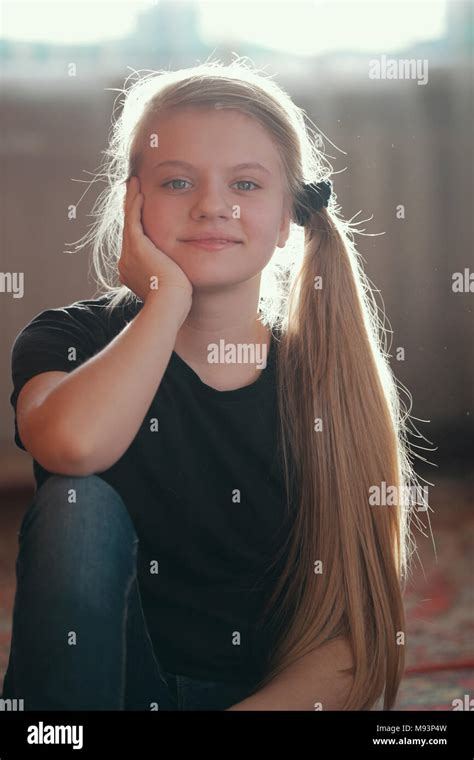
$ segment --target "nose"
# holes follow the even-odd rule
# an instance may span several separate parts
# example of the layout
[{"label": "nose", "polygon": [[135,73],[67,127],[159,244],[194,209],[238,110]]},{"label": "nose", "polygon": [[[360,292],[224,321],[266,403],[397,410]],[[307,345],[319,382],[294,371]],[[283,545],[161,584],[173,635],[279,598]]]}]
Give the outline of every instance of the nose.
[{"label": "nose", "polygon": [[196,199],[191,211],[193,218],[212,217],[231,218],[234,206],[230,197],[230,190],[221,183],[208,181],[201,185],[197,193]]}]

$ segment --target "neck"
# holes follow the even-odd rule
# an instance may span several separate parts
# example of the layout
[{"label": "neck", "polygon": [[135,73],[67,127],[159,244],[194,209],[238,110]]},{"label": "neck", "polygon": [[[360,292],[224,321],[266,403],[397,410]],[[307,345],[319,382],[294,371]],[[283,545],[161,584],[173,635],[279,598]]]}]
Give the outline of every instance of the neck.
[{"label": "neck", "polygon": [[177,335],[175,343],[175,351],[190,364],[203,367],[208,366],[208,356],[210,343],[219,345],[222,340],[227,344],[249,344],[264,343],[269,349],[270,333],[261,322],[258,307],[260,284],[260,276],[227,289],[223,288],[213,291],[194,290],[191,308]]}]

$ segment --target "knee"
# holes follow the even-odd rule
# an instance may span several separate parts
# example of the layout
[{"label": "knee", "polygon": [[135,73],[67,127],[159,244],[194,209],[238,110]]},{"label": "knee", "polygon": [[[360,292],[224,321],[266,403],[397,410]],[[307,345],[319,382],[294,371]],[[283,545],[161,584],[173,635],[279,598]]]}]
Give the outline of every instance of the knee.
[{"label": "knee", "polygon": [[135,551],[138,541],[131,518],[121,497],[112,486],[96,475],[84,477],[51,475],[40,487],[25,514],[19,532],[19,542],[23,554],[27,553],[44,566],[47,557],[51,558],[48,564],[61,565],[61,571],[81,569],[82,579],[87,568],[96,569],[98,565],[115,568],[115,564]]}]

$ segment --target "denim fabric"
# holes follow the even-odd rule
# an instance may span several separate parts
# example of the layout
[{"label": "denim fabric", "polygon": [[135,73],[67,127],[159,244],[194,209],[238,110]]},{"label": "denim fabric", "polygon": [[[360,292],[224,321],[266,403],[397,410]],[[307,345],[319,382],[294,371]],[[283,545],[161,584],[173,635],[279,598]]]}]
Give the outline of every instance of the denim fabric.
[{"label": "denim fabric", "polygon": [[84,477],[52,475],[42,484],[24,515],[18,536],[19,550],[16,565],[16,587],[9,662],[3,685],[3,699],[24,699],[24,710],[223,710],[248,696],[254,684],[208,681],[163,671],[154,651],[144,616],[136,570],[138,538],[125,504],[115,489],[96,475]]},{"label": "denim fabric", "polygon": [[179,674],[175,674],[166,672],[165,675],[176,705],[174,709],[183,710],[223,710],[243,700],[253,692],[253,684],[244,682],[238,683],[219,681],[202,680]]}]

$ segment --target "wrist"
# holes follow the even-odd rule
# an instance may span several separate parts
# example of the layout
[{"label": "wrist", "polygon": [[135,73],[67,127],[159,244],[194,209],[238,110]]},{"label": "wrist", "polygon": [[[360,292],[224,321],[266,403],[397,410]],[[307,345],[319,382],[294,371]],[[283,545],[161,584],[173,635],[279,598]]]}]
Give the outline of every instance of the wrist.
[{"label": "wrist", "polygon": [[178,286],[167,286],[149,292],[144,303],[144,307],[148,310],[153,310],[157,309],[163,311],[168,315],[172,314],[176,320],[178,330],[186,318],[192,303],[192,292]]}]

